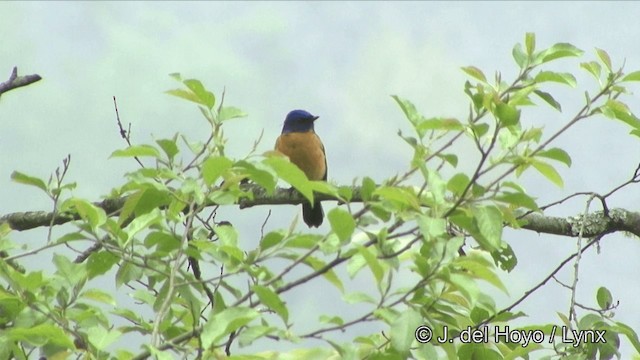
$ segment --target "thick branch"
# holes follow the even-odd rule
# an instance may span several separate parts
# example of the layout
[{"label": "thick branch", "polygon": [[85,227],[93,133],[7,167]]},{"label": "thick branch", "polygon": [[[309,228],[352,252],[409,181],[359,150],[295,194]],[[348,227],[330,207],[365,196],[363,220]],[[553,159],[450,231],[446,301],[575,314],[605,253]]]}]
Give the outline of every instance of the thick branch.
[{"label": "thick branch", "polygon": [[[5,215],[0,218],[0,224],[7,223],[11,229],[21,231],[28,230],[39,227],[48,226],[51,224],[56,225],[60,225],[80,218],[78,214],[62,213],[56,213],[54,218],[54,213],[43,211],[30,211],[28,212],[18,212]],[[105,210],[106,213],[112,216],[117,215],[124,204],[126,200],[126,197],[112,199],[108,199],[93,204]]]},{"label": "thick branch", "polygon": [[37,74],[22,76],[17,76],[17,67],[14,67],[12,73],[7,81],[0,83],[0,95],[4,93],[19,87],[26,86],[38,81],[42,78]]},{"label": "thick branch", "polygon": [[[607,216],[603,210],[586,215],[582,236],[588,238],[606,234],[618,231],[626,231],[634,234],[640,237],[640,213],[630,211],[623,209],[611,209]],[[583,222],[583,215],[567,217],[568,218],[546,216],[539,214],[528,214],[522,218],[528,222],[521,227],[541,233],[553,234],[573,237],[577,237]]]},{"label": "thick branch", "polygon": [[[624,231],[632,233],[640,237],[640,213],[621,209],[610,209],[607,214],[601,211],[590,214],[586,217],[586,221],[583,231],[583,237],[592,237],[619,231]],[[545,216],[537,213],[531,213],[520,218],[526,221],[522,228],[542,233],[553,234],[571,237],[577,237],[582,223],[582,215],[572,216],[566,218]],[[58,225],[79,219],[78,214],[56,214],[52,221],[53,214],[49,212],[39,211],[35,212],[21,212],[8,214],[0,217],[0,224],[6,223],[14,230],[22,231],[44,226]],[[301,194],[292,189],[278,188],[269,196],[263,188],[256,185],[244,185],[246,190],[252,193],[254,197],[241,199],[238,204],[241,209],[261,205],[297,205],[307,200]],[[109,199],[94,204],[103,209],[111,216],[117,216],[126,201],[126,197]],[[353,196],[350,201],[354,203],[362,202],[360,187],[352,187]],[[324,194],[317,194],[316,200],[323,201],[341,201],[334,197]],[[213,203],[209,206],[217,205]]]}]

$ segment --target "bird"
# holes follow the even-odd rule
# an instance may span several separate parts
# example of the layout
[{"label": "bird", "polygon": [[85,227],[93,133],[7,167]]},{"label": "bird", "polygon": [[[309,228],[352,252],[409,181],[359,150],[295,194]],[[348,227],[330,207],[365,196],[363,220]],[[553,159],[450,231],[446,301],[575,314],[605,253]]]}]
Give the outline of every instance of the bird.
[{"label": "bird", "polygon": [[[291,162],[303,171],[309,180],[327,180],[327,165],[325,151],[324,147],[319,137],[314,130],[314,122],[319,118],[304,110],[293,110],[288,113],[285,119],[281,134],[276,141],[275,150],[287,156]],[[306,201],[302,203],[303,219],[308,227],[318,227],[322,224],[324,216],[323,210],[319,201],[315,201],[313,205]]]}]

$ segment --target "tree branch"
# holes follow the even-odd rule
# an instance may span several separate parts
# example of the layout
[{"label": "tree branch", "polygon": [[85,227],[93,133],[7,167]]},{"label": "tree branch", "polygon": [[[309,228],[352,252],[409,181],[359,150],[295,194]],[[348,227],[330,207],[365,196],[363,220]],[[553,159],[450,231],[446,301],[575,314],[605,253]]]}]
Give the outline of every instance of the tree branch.
[{"label": "tree branch", "polygon": [[[583,233],[583,237],[593,237],[618,231],[625,231],[640,237],[640,212],[634,212],[624,209],[609,209],[608,213],[600,211],[589,214],[585,217],[585,221]],[[520,226],[525,229],[542,233],[559,235],[571,237],[577,237],[583,222],[583,216],[555,217],[547,216],[537,213],[528,213],[519,218],[525,222]],[[68,213],[54,213],[43,211],[21,212],[8,214],[0,217],[0,224],[7,223],[13,230],[22,231],[39,227],[62,224],[79,219],[78,214]],[[242,209],[262,205],[298,205],[307,200],[299,193],[285,188],[276,188],[273,194],[268,195],[264,188],[253,184],[243,185],[246,191],[253,194],[253,198],[242,198],[237,205]],[[121,197],[94,203],[97,207],[102,208],[110,216],[117,216],[125,203],[127,197]],[[355,203],[362,202],[361,187],[352,187],[353,195],[350,202]],[[342,201],[332,196],[322,194],[316,194],[316,201]],[[206,206],[215,206],[218,204],[211,203]]]},{"label": "tree branch", "polygon": [[525,215],[522,219],[527,222],[522,228],[542,233],[559,235],[573,237],[577,237],[584,222],[583,237],[588,238],[607,234],[618,231],[626,231],[632,233],[637,236],[640,236],[640,213],[617,208],[610,210],[608,214],[603,211],[598,211],[587,215],[584,219],[582,215],[574,216],[570,216],[566,218],[546,216],[539,214],[531,214]]},{"label": "tree branch", "polygon": [[[12,230],[22,231],[44,226],[57,225],[64,224],[71,221],[80,219],[79,214],[67,213],[54,213],[43,211],[30,211],[28,212],[18,212],[5,215],[0,217],[0,224],[7,223]],[[103,209],[110,216],[118,215],[127,198],[125,197],[111,199],[107,199],[93,204]]]},{"label": "tree branch", "polygon": [[17,76],[17,67],[14,67],[10,76],[8,80],[0,84],[0,96],[4,93],[19,87],[26,86],[41,80],[40,76],[36,74],[23,76]]}]

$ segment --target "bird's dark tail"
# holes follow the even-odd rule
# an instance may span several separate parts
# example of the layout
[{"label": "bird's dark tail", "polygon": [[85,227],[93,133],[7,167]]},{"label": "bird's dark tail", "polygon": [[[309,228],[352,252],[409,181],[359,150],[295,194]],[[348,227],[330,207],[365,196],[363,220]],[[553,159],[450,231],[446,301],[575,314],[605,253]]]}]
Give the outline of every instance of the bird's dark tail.
[{"label": "bird's dark tail", "polygon": [[306,224],[310,227],[318,227],[322,224],[324,215],[322,207],[320,202],[316,202],[314,206],[309,203],[302,203],[303,209],[303,219]]}]

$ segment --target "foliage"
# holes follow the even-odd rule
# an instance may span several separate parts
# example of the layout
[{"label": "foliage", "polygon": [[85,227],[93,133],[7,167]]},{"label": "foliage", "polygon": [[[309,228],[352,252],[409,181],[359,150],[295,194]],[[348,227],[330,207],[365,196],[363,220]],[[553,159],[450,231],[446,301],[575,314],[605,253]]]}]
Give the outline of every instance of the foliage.
[{"label": "foliage", "polygon": [[[239,109],[225,105],[199,81],[172,74],[182,87],[166,93],[195,103],[212,130],[205,142],[195,142],[179,134],[152,144],[132,145],[112,153],[113,158],[135,158],[147,165],[127,174],[124,183],[112,191],[109,198],[125,198],[123,208],[112,214],[91,201],[67,195],[74,184],[64,182],[68,162],[48,182],[16,171],[12,179],[45,192],[54,201],[55,214],[76,216],[72,231],[30,249],[11,240],[11,230],[6,223],[0,226],[0,250],[4,259],[0,264],[0,358],[32,358],[39,352],[48,358],[125,359],[153,357],[218,358],[230,353],[237,359],[298,358],[342,358],[395,359],[400,358],[503,359],[526,358],[534,352],[551,358],[608,359],[616,355],[623,337],[640,353],[640,342],[633,328],[612,318],[613,296],[604,286],[596,294],[597,309],[581,309],[579,319],[574,302],[570,314],[558,314],[558,323],[510,326],[520,334],[541,335],[546,342],[498,341],[468,343],[462,340],[471,333],[487,331],[493,340],[496,326],[503,328],[524,315],[515,305],[499,310],[486,285],[507,293],[499,273],[517,268],[517,256],[503,237],[503,227],[521,228],[524,214],[542,211],[534,196],[517,183],[520,175],[533,170],[560,187],[564,184],[556,166],[571,166],[571,155],[551,143],[580,120],[601,115],[627,123],[633,136],[640,136],[640,122],[625,103],[627,82],[640,80],[640,72],[625,73],[615,69],[605,50],[596,49],[596,58],[578,66],[593,76],[599,86],[595,92],[585,92],[585,103],[558,132],[546,135],[542,128],[523,123],[522,108],[542,102],[561,112],[562,106],[547,89],[549,82],[576,88],[575,74],[551,71],[547,65],[565,58],[583,57],[583,51],[565,42],[537,51],[534,34],[526,34],[524,45],[515,45],[512,55],[520,71],[514,81],[505,82],[499,72],[491,82],[481,70],[470,65],[461,69],[471,78],[463,87],[471,102],[467,120],[443,117],[425,118],[409,100],[393,96],[414,131],[410,134],[398,133],[414,151],[406,172],[378,184],[365,175],[356,188],[311,181],[284,157],[272,151],[235,160],[225,155],[226,138],[222,127],[228,122],[246,115]],[[324,194],[345,203],[329,211],[327,234],[312,234],[294,229],[273,229],[261,235],[258,248],[242,248],[236,226],[217,218],[217,208],[255,199],[252,184],[260,186],[269,197],[276,194],[279,179],[287,183],[309,200]],[[319,309],[321,323],[305,334],[295,330],[288,308],[290,289],[312,291],[316,283],[325,281],[343,294],[345,303],[360,303],[364,313],[347,319],[332,315],[332,308]],[[88,249],[75,260],[61,251],[53,254],[53,273],[26,269],[21,260],[44,249],[83,245]],[[322,338],[329,346],[298,349],[283,353],[259,350],[252,355],[236,355],[259,341],[297,341]],[[459,154],[452,151],[454,143],[469,140],[478,152],[473,172],[458,171]],[[338,342],[330,335],[372,321],[387,330]],[[101,288],[98,282],[111,280],[138,303],[134,308],[122,307],[119,298]],[[367,273],[373,281],[370,292],[349,292],[342,274],[355,278]],[[562,330],[591,333],[595,337],[576,346],[562,342]],[[122,339],[136,334],[143,349],[122,348]],[[444,333],[455,342],[420,342],[423,336],[443,337]],[[199,263],[218,272],[200,275]],[[285,263],[281,269],[270,265],[275,258]],[[606,343],[595,340],[606,329]],[[596,240],[587,239],[585,249]]]}]

